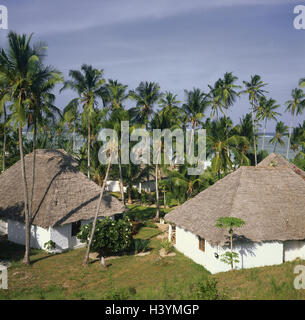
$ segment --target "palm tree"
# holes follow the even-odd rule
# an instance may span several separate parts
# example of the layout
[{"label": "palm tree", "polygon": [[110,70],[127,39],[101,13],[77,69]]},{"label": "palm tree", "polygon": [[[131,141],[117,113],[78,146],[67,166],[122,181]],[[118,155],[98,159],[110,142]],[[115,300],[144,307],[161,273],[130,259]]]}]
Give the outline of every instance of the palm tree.
[{"label": "palm tree", "polygon": [[277,143],[278,144],[281,146],[282,146],[286,143],[282,140],[282,136],[283,137],[288,135],[288,126],[286,126],[282,121],[278,121],[276,125],[276,131],[274,137],[268,142],[274,144],[274,148],[273,152],[276,152]]},{"label": "palm tree", "polygon": [[23,262],[29,265],[30,261],[29,253],[30,247],[30,227],[31,229],[30,218],[28,192],[28,187],[26,175],[23,145],[22,129],[26,118],[26,101],[30,98],[31,90],[31,83],[32,75],[35,71],[38,63],[44,52],[44,45],[38,44],[32,47],[30,44],[32,36],[27,37],[25,34],[19,35],[14,32],[9,32],[8,37],[8,50],[1,49],[0,54],[0,76],[4,79],[7,84],[11,99],[13,103],[12,107],[13,111],[12,115],[18,124],[19,140],[19,148],[20,154],[22,175],[24,187],[24,203],[25,221],[26,233],[25,246],[26,244],[25,254]]},{"label": "palm tree", "polygon": [[267,121],[270,120],[276,120],[276,116],[282,115],[274,110],[278,109],[281,106],[277,104],[275,100],[271,98],[267,100],[268,99],[264,96],[260,98],[259,103],[259,104],[256,109],[257,115],[258,120],[263,120],[264,122],[264,127],[263,140],[261,150],[264,150],[264,144],[265,140],[266,130]]},{"label": "palm tree", "polygon": [[124,108],[123,107],[122,103],[129,97],[129,93],[126,92],[128,87],[127,85],[124,85],[120,83],[116,80],[109,79],[107,84],[106,85],[107,92],[108,94],[107,101],[110,105],[111,110],[120,109]]},{"label": "palm tree", "polygon": [[294,88],[291,93],[292,99],[286,102],[286,107],[287,105],[286,111],[289,111],[291,114],[291,119],[289,128],[289,132],[286,157],[288,161],[289,159],[289,154],[290,144],[291,138],[292,128],[294,124],[295,115],[301,115],[305,107],[305,96],[302,90],[297,88]]},{"label": "palm tree", "polygon": [[252,119],[253,131],[254,143],[253,141],[254,151],[255,161],[255,165],[257,165],[257,152],[256,147],[255,126],[255,121],[256,117],[255,112],[255,106],[257,106],[259,100],[267,91],[263,90],[262,88],[268,85],[264,83],[259,75],[253,75],[255,76],[251,76],[251,78],[250,82],[244,81],[243,81],[245,88],[241,93],[245,93],[248,94],[250,103],[251,105],[251,111]]},{"label": "palm tree", "polygon": [[41,123],[45,115],[51,115],[56,118],[56,114],[61,117],[61,113],[59,109],[54,106],[55,96],[51,93],[57,83],[61,82],[62,78],[60,72],[50,66],[43,66],[41,63],[36,69],[32,76],[31,83],[31,94],[29,99],[27,103],[28,105],[27,119],[28,121],[28,128],[33,124],[33,148],[32,152],[33,156],[32,167],[32,176],[31,191],[29,205],[29,209],[30,215],[32,212],[32,205],[34,192],[35,180],[36,151],[37,125]]},{"label": "palm tree", "polygon": [[72,108],[76,103],[82,105],[83,109],[83,120],[87,122],[87,166],[87,175],[90,179],[90,159],[91,137],[91,119],[95,111],[99,104],[99,99],[102,99],[104,106],[105,104],[104,99],[106,99],[106,92],[104,84],[106,82],[103,78],[103,70],[98,70],[89,65],[83,64],[81,67],[81,71],[77,70],[70,70],[69,75],[71,79],[64,82],[64,85],[61,91],[69,88],[74,91],[78,94],[78,98],[72,100],[69,104]]},{"label": "palm tree", "polygon": [[245,145],[249,144],[249,143],[246,137],[237,135],[235,130],[231,129],[232,125],[232,121],[230,125],[226,124],[226,120],[224,117],[219,120],[215,120],[210,123],[207,129],[207,144],[208,152],[213,155],[212,162],[212,166],[213,172],[217,173],[219,180],[222,173],[226,174],[230,170],[232,169],[232,152],[236,159],[241,159],[241,164],[245,163],[248,164],[249,160],[240,150],[240,145]]},{"label": "palm tree", "polygon": [[142,125],[146,125],[150,119],[153,113],[155,104],[157,103],[162,96],[162,93],[160,92],[160,88],[158,84],[154,82],[141,82],[138,87],[134,90],[130,91],[129,95],[131,99],[136,101],[136,107],[130,109],[131,114],[134,121]]},{"label": "palm tree", "polygon": [[226,118],[226,112],[225,112],[229,107],[233,105],[239,95],[239,93],[235,90],[241,88],[241,86],[235,84],[235,83],[238,79],[239,78],[235,76],[234,77],[232,72],[226,72],[223,79],[219,79],[216,83],[215,86],[215,90],[219,92],[224,110],[224,115]]},{"label": "palm tree", "polygon": [[[185,90],[186,100],[186,102],[182,105],[182,109],[184,113],[188,116],[188,122],[190,123],[191,127],[191,137],[190,144],[191,146],[193,142],[194,132],[195,127],[198,126],[205,115],[204,114],[206,110],[208,107],[208,102],[206,96],[206,94],[199,89],[194,88],[193,90],[189,91]],[[190,154],[191,148],[189,148],[189,152],[188,155]]]}]

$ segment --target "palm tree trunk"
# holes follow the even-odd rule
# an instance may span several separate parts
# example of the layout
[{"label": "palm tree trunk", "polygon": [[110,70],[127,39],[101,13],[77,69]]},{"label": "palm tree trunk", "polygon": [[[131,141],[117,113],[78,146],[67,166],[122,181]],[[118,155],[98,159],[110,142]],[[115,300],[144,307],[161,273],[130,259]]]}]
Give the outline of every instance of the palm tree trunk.
[{"label": "palm tree trunk", "polygon": [[267,119],[265,119],[264,129],[263,138],[261,150],[264,150],[264,146],[266,131],[266,127]]},{"label": "palm tree trunk", "polygon": [[36,144],[37,126],[37,121],[35,117],[34,119],[34,125],[33,144],[33,153],[32,172],[32,179],[31,192],[29,206],[30,228],[31,227],[32,221],[32,208],[34,191],[35,179],[35,175],[36,157]]},{"label": "palm tree trunk", "polygon": [[24,204],[25,226],[25,253],[23,261],[24,264],[30,264],[30,220],[28,208],[28,187],[26,177],[25,163],[23,147],[22,128],[21,124],[19,122],[19,146],[21,163],[22,175],[24,187]]},{"label": "palm tree trunk", "polygon": [[132,204],[131,190],[132,186],[130,184],[127,189],[128,195],[128,204]]},{"label": "palm tree trunk", "polygon": [[2,172],[6,171],[5,170],[6,162],[6,137],[7,139],[6,134],[6,108],[4,105],[4,125],[3,142],[3,157],[2,162],[3,160],[2,165]]},{"label": "palm tree trunk", "polygon": [[276,143],[275,143],[273,152],[275,153],[277,145],[277,140]]},{"label": "palm tree trunk", "polygon": [[233,252],[233,232],[230,232],[230,243],[231,257],[231,269],[233,269],[233,254],[232,256]]},{"label": "palm tree trunk", "polygon": [[164,188],[164,209],[168,208],[167,207],[166,200],[166,192]]},{"label": "palm tree trunk", "polygon": [[288,139],[287,148],[286,157],[288,161],[289,159],[289,153],[290,145],[292,130],[293,125],[294,121],[294,115],[295,117],[294,113],[291,117],[291,119],[289,129],[289,135]]},{"label": "palm tree trunk", "polygon": [[156,162],[155,173],[155,180],[156,196],[156,213],[155,220],[158,220],[160,215],[159,197],[158,182],[158,165]]},{"label": "palm tree trunk", "polygon": [[112,155],[110,155],[107,169],[105,177],[103,183],[102,187],[98,204],[97,208],[93,222],[92,228],[88,244],[84,260],[83,261],[83,265],[87,265],[88,264],[89,254],[95,231],[98,214],[99,213],[102,200],[105,188],[108,178],[111,165],[111,163]]},{"label": "palm tree trunk", "polygon": [[123,182],[122,168],[121,163],[121,158],[119,154],[118,160],[119,168],[120,180],[120,184],[121,198],[124,205],[125,205],[124,187]]},{"label": "palm tree trunk", "polygon": [[255,167],[257,164],[257,156],[256,143],[255,128],[254,113],[254,109],[253,100],[252,102],[252,108],[251,112],[252,118],[253,134],[254,144],[254,149],[255,163]]},{"label": "palm tree trunk", "polygon": [[90,124],[89,115],[88,118],[88,158],[87,171],[87,175],[90,180],[90,151],[91,139],[91,135]]}]

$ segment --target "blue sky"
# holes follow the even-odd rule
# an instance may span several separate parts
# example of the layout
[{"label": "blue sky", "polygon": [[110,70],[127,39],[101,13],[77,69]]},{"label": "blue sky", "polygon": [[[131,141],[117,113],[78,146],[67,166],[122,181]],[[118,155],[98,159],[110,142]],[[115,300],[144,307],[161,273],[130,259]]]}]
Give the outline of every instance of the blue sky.
[{"label": "blue sky", "polygon": [[[291,90],[296,87],[300,78],[305,76],[305,30],[295,30],[293,26],[293,7],[305,1],[283,0],[137,0],[92,0],[88,1],[70,0],[0,0],[0,4],[8,6],[9,29],[22,33],[34,33],[34,40],[42,40],[47,42],[49,48],[47,62],[64,72],[66,78],[70,69],[79,69],[83,62],[104,69],[106,78],[116,79],[133,89],[142,81],[157,81],[163,90],[170,90],[178,94],[180,99],[184,99],[184,89],[200,88],[207,91],[207,85],[212,84],[227,71],[232,71],[240,80],[249,80],[251,75],[259,74],[268,85],[269,96],[277,100],[281,105],[282,116],[278,119],[288,124],[290,119],[289,115],[284,113],[284,104],[290,97]],[[242,115],[250,110],[246,95],[234,105],[229,114],[236,123]],[[64,107],[74,94],[68,91],[57,96],[57,106]],[[6,31],[0,30],[0,46],[5,44]],[[269,122],[267,131],[274,131],[275,122]],[[297,122],[303,122],[305,115],[298,117]]]}]

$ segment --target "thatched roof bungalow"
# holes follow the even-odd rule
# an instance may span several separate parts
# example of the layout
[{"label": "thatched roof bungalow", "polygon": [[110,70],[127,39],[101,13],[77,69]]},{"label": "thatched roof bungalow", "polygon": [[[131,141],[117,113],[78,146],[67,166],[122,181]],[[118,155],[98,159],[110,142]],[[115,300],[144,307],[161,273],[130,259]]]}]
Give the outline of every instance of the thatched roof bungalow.
[{"label": "thatched roof bungalow", "polygon": [[176,248],[200,264],[204,266],[213,273],[227,270],[231,267],[220,261],[220,257],[228,248],[228,242],[227,231],[214,227],[219,217],[235,217],[243,220],[247,223],[242,227],[237,229],[234,236],[234,250],[239,253],[240,262],[235,267],[240,268],[245,268],[277,264],[300,257],[305,258],[305,173],[295,167],[278,154],[271,154],[255,167],[242,167],[230,174],[182,205],[166,215],[165,219],[171,223],[171,227],[170,238],[175,234],[175,244]]},{"label": "thatched roof bungalow", "polygon": [[[80,245],[79,241],[76,239],[76,235],[81,225],[89,222],[94,217],[101,188],[77,169],[77,161],[70,155],[63,150],[37,150],[36,161],[34,194],[32,211],[33,220],[31,246],[37,248],[43,248],[44,243],[50,240],[54,241],[60,250],[74,247]],[[25,244],[24,203],[24,195],[23,182],[21,174],[21,161],[19,161],[0,175],[0,219],[2,219],[2,230],[6,222],[7,226],[8,239],[14,242],[22,244]],[[102,203],[99,215],[101,217],[112,217],[117,214],[124,212],[125,208],[119,200],[109,194],[105,194]],[[32,166],[33,154],[25,155],[26,173],[30,198],[31,183],[32,179]]]}]

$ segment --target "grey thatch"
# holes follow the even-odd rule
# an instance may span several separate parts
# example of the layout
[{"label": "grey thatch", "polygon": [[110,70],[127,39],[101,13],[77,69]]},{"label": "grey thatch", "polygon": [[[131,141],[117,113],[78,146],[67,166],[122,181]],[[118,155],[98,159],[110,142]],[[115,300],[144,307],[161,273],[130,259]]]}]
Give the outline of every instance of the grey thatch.
[{"label": "grey thatch", "polygon": [[224,230],[218,229],[215,225],[218,218],[228,216],[240,218],[247,222],[244,226],[236,230],[236,236],[256,242],[281,240],[300,240],[305,239],[305,182],[302,170],[298,172],[294,167],[280,155],[271,154],[256,167],[242,167],[220,180],[210,187],[172,211],[165,216],[166,220],[213,243],[225,244],[226,240],[226,234]]},{"label": "grey thatch", "polygon": [[[77,169],[77,161],[70,155],[63,150],[37,150],[36,165],[36,177],[33,204],[33,224],[43,227],[52,227],[56,225],[62,225],[77,221],[90,219],[94,217],[96,210],[101,188]],[[19,161],[0,175],[0,216],[9,219],[24,221],[24,197],[23,180],[21,174],[21,161]],[[105,193],[99,214],[99,216],[110,216],[119,213],[124,212],[125,208],[119,200]],[[25,157],[27,179],[30,195],[32,175],[32,163],[33,155],[30,154]]]}]

